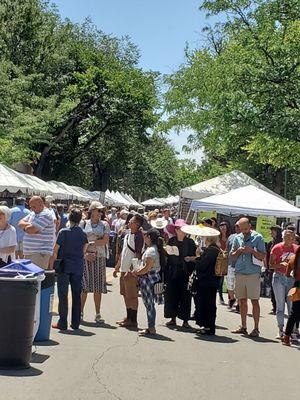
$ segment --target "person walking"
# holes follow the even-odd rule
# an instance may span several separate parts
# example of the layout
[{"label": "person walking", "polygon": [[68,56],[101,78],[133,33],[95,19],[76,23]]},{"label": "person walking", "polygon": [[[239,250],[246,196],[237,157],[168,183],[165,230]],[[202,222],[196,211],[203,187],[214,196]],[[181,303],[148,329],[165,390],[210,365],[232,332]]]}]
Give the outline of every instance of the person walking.
[{"label": "person walking", "polygon": [[292,305],[287,296],[289,291],[293,287],[294,279],[290,276],[286,276],[286,269],[291,258],[296,252],[298,246],[294,244],[295,236],[295,232],[285,229],[283,236],[283,241],[277,244],[272,248],[270,258],[270,266],[274,271],[272,284],[276,302],[276,316],[279,332],[276,338],[280,340],[283,336],[285,303],[287,306],[289,316],[290,314]]},{"label": "person walking", "polygon": [[50,261],[50,267],[52,268],[54,261],[58,258],[63,263],[61,272],[57,276],[57,286],[59,302],[58,308],[59,312],[59,323],[51,325],[54,329],[67,330],[68,304],[68,290],[70,285],[71,289],[72,299],[71,328],[75,330],[79,328],[80,323],[81,303],[81,296],[82,280],[84,264],[84,257],[88,247],[88,240],[86,235],[79,226],[82,216],[82,212],[76,208],[71,210],[69,217],[69,228],[64,228],[60,230],[57,238],[52,257]]},{"label": "person walking", "polygon": [[55,239],[55,224],[52,213],[45,206],[41,197],[37,196],[33,196],[29,202],[31,213],[19,221],[19,227],[25,231],[23,241],[24,253],[24,257],[31,260],[35,264],[44,269],[48,269],[50,257],[52,256]]},{"label": "person walking", "polygon": [[133,259],[137,260],[141,260],[144,243],[143,233],[141,232],[141,228],[145,222],[143,217],[139,214],[135,214],[130,220],[128,225],[129,231],[125,234],[122,251],[114,270],[113,275],[116,278],[119,271],[121,272],[120,281],[120,294],[123,296],[127,314],[128,315],[116,323],[121,327],[130,328],[137,328],[138,293],[138,280],[136,276],[131,273],[133,269]]},{"label": "person walking", "polygon": [[26,198],[20,197],[16,199],[16,206],[11,209],[9,224],[13,226],[15,228],[17,236],[17,246],[15,251],[15,255],[16,259],[20,259],[24,258],[23,250],[23,246],[24,230],[19,227],[19,222],[31,212],[25,207],[26,202]]},{"label": "person walking", "polygon": [[217,243],[218,241],[218,236],[214,237],[210,237],[205,239],[205,247],[202,254],[196,258],[195,270],[197,279],[196,282],[196,294],[194,295],[195,307],[195,316],[196,324],[200,326],[200,330],[199,333],[203,335],[215,335],[216,325],[215,326],[217,306],[216,305],[216,296],[220,283],[220,277],[216,276],[215,269],[217,259],[220,249]]},{"label": "person walking", "polygon": [[99,201],[93,201],[90,206],[88,212],[88,219],[81,223],[81,227],[87,236],[89,244],[89,249],[85,259],[85,264],[83,273],[81,305],[81,316],[83,319],[84,308],[88,293],[93,293],[96,314],[95,315],[95,322],[99,323],[103,321],[100,314],[101,300],[102,294],[107,294],[106,275],[106,261],[108,253],[107,248],[109,241],[110,226],[104,219],[105,215],[104,212],[105,208]]},{"label": "person walking", "polygon": [[17,236],[15,228],[9,224],[10,213],[10,209],[6,206],[1,205],[0,208],[0,268],[10,263],[14,258],[14,253],[16,248],[17,242]]},{"label": "person walking", "polygon": [[132,272],[134,276],[138,277],[139,285],[141,296],[147,312],[148,328],[141,331],[139,335],[152,335],[156,333],[155,324],[156,316],[155,301],[158,301],[154,293],[154,287],[155,283],[159,282],[161,278],[160,273],[162,267],[163,269],[165,262],[165,255],[163,245],[163,240],[160,235],[159,231],[154,228],[145,231],[144,238],[146,248],[142,257],[142,267],[137,271]]},{"label": "person walking", "polygon": [[232,250],[231,255],[235,260],[236,283],[235,288],[236,296],[239,301],[240,306],[241,324],[239,328],[232,331],[232,333],[239,334],[247,334],[247,323],[248,299],[250,299],[252,304],[252,313],[254,321],[254,328],[250,334],[251,337],[258,337],[260,333],[259,328],[260,308],[259,304],[260,292],[260,278],[261,270],[265,256],[265,245],[262,235],[253,230],[252,230],[250,222],[248,218],[241,218],[238,222],[241,231],[242,232],[235,237]]},{"label": "person walking", "polygon": [[190,328],[189,322],[191,315],[191,293],[187,290],[189,277],[192,273],[195,265],[193,261],[186,261],[186,257],[195,257],[196,253],[196,244],[192,239],[187,237],[185,233],[180,229],[184,226],[187,225],[185,221],[179,218],[174,225],[174,230],[175,236],[169,239],[167,249],[167,258],[165,272],[164,274],[166,286],[165,297],[164,314],[165,318],[170,318],[170,321],[165,324],[170,327],[176,326],[176,318],[183,320],[182,327],[185,328]]},{"label": "person walking", "polygon": [[300,245],[297,250],[295,255],[290,258],[286,272],[286,277],[288,278],[293,274],[294,283],[293,286],[296,290],[297,297],[292,303],[291,311],[288,319],[283,339],[282,344],[286,346],[291,346],[291,336],[294,329],[299,323],[300,319]]}]

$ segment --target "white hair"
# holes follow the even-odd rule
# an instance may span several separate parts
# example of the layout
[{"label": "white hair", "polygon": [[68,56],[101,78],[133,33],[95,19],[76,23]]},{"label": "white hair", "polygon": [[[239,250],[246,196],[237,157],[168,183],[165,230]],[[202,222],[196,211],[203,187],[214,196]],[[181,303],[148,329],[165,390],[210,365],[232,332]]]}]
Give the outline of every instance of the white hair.
[{"label": "white hair", "polygon": [[8,221],[10,217],[11,213],[11,210],[6,206],[0,206],[0,214],[3,214],[4,215],[6,220]]}]

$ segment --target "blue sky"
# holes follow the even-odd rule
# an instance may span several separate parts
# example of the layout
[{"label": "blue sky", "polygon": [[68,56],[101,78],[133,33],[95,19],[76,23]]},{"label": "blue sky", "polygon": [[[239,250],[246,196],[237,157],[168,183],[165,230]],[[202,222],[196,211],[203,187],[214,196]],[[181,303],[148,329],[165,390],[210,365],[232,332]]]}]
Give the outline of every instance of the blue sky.
[{"label": "blue sky", "polygon": [[[202,0],[154,0],[148,1],[136,0],[53,0],[63,18],[67,17],[76,22],[82,22],[86,17],[90,17],[98,28],[108,34],[120,37],[128,34],[134,43],[138,45],[141,52],[140,66],[146,70],[155,70],[165,74],[173,72],[184,62],[184,49],[187,42],[191,48],[200,47],[202,39],[201,30],[208,22],[204,12],[198,10]],[[174,134],[170,135],[176,149],[181,152],[180,157],[190,157],[200,161],[201,151],[191,155],[185,155],[180,150],[186,142],[188,131],[179,135]]]}]

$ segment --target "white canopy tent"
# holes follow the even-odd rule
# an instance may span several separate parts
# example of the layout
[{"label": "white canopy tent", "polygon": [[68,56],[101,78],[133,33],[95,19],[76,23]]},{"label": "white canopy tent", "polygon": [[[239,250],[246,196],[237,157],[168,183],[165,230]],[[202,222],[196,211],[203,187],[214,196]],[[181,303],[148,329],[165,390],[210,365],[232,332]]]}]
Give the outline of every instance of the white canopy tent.
[{"label": "white canopy tent", "polygon": [[218,213],[228,215],[235,215],[244,214],[254,216],[262,215],[267,216],[272,216],[285,218],[300,217],[300,209],[292,205],[283,199],[271,193],[265,191],[252,185],[248,185],[228,192],[224,194],[211,196],[204,199],[193,200],[191,206],[191,210],[196,211],[200,210],[211,211],[215,211]]},{"label": "white canopy tent", "polygon": [[33,184],[28,182],[25,177],[21,174],[2,164],[0,164],[0,191],[2,192],[7,191],[11,193],[16,193],[21,192],[25,194],[30,193],[30,194],[34,193],[34,188]]},{"label": "white canopy tent", "polygon": [[145,201],[141,203],[144,206],[155,207],[159,207],[164,206],[164,203],[163,203],[159,200],[155,198],[151,199]]},{"label": "white canopy tent", "polygon": [[209,196],[227,193],[232,190],[250,185],[259,188],[276,196],[272,191],[246,174],[238,170],[233,170],[233,171],[202,182],[186,188],[182,189],[180,194],[182,198],[191,199],[200,199],[205,198]]}]

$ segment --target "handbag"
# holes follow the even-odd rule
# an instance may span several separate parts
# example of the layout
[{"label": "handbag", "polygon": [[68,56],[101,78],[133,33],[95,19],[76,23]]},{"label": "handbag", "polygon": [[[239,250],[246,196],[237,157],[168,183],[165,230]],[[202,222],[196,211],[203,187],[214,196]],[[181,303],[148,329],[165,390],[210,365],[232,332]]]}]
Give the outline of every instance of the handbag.
[{"label": "handbag", "polygon": [[300,287],[294,287],[290,289],[288,293],[288,300],[292,302],[300,301]]},{"label": "handbag", "polygon": [[64,264],[63,259],[56,259],[53,264],[53,267],[55,271],[55,273],[60,274],[62,274],[64,271]]}]

